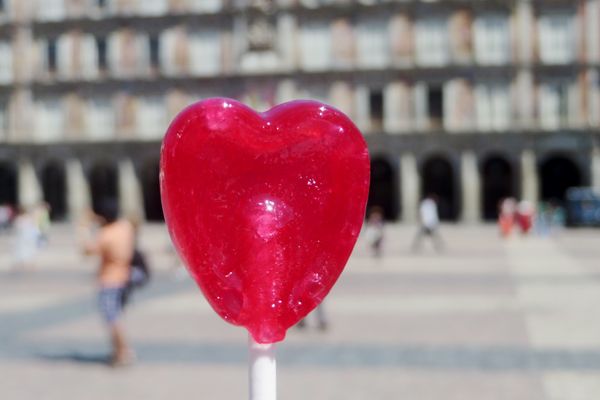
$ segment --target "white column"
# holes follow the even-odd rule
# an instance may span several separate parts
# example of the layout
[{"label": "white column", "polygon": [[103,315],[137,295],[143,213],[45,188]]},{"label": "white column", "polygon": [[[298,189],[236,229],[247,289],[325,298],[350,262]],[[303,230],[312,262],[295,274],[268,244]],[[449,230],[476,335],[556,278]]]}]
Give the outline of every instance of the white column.
[{"label": "white column", "polygon": [[89,185],[85,176],[81,162],[77,159],[73,159],[66,162],[67,196],[68,214],[71,220],[78,220],[84,211],[91,208],[91,195]]},{"label": "white column", "polygon": [[592,151],[592,160],[591,167],[592,169],[591,174],[592,182],[592,186],[595,191],[600,194],[600,147],[594,147]]},{"label": "white column", "polygon": [[461,158],[461,176],[462,198],[462,204],[461,221],[469,223],[475,223],[479,221],[481,217],[481,189],[480,178],[477,163],[477,159],[473,151],[467,151],[462,153]]},{"label": "white column", "polygon": [[535,104],[534,91],[535,93],[533,74],[530,69],[522,69],[518,71],[516,79],[517,103],[518,106],[517,115],[520,127],[529,128],[534,125],[534,116]]},{"label": "white column", "polygon": [[400,181],[401,187],[402,209],[402,221],[410,223],[416,223],[418,219],[418,211],[420,196],[420,180],[418,172],[416,160],[413,154],[409,153],[401,154],[400,162],[401,164],[401,177]]},{"label": "white column", "polygon": [[119,189],[119,205],[121,214],[125,217],[135,221],[142,221],[144,217],[143,198],[141,185],[135,172],[135,169],[133,163],[130,159],[126,159],[119,162],[119,175],[118,179]]},{"label": "white column", "polygon": [[539,199],[539,184],[536,163],[536,157],[532,150],[523,150],[521,157],[521,196],[522,200],[529,201],[533,203],[537,203]]},{"label": "white column", "polygon": [[18,202],[21,207],[28,208],[34,206],[43,199],[43,193],[33,165],[30,160],[23,159],[18,162]]},{"label": "white column", "polygon": [[533,5],[528,1],[519,1],[516,6],[517,24],[517,31],[515,33],[519,39],[518,41],[518,51],[519,61],[525,64],[531,64],[533,53],[533,40],[532,40],[535,27]]}]

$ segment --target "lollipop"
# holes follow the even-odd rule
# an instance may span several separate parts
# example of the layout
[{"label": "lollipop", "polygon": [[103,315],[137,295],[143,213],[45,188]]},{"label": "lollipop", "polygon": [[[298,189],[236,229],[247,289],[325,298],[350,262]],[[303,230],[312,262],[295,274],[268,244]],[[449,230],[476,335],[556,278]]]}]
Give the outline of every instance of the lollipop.
[{"label": "lollipop", "polygon": [[366,144],[360,132],[346,116],[329,106],[314,101],[299,101],[283,104],[261,114],[231,99],[214,98],[199,102],[187,108],[172,122],[165,136],[161,152],[160,184],[166,222],[177,252],[213,309],[226,321],[247,328],[250,342],[250,380],[251,398],[258,400],[275,398],[274,371],[274,343],[284,339],[286,331],[316,307],[328,293],[340,275],[354,246],[361,228],[368,194],[369,160]]}]

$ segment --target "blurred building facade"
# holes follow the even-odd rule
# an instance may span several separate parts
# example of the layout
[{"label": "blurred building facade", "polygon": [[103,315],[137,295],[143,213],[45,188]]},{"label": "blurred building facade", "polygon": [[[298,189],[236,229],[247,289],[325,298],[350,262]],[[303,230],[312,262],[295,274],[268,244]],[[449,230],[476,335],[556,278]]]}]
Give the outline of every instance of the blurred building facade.
[{"label": "blurred building facade", "polygon": [[123,213],[153,220],[162,219],[158,182],[159,145],[169,123],[182,108],[205,97],[224,96],[237,99],[260,111],[300,97],[317,100],[336,107],[352,118],[365,135],[372,157],[372,183],[369,204],[383,206],[388,218],[415,222],[419,200],[427,193],[438,193],[441,218],[468,221],[495,218],[498,200],[506,195],[529,200],[564,198],[566,187],[584,185],[600,188],[600,0],[437,0],[0,0],[0,203],[19,203],[26,206],[44,198],[53,205],[53,218],[72,217],[104,196],[118,196]]}]

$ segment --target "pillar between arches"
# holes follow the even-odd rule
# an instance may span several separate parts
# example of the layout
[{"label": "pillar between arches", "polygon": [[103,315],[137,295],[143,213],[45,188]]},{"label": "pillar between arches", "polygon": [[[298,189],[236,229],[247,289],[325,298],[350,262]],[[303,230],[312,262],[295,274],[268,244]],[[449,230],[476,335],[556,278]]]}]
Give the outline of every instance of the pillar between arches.
[{"label": "pillar between arches", "polygon": [[136,174],[134,165],[131,159],[125,159],[120,161],[118,166],[119,202],[120,211],[123,216],[133,221],[140,222],[144,220],[144,210],[141,184]]},{"label": "pillar between arches", "polygon": [[592,151],[591,175],[592,179],[591,183],[593,188],[596,193],[600,193],[600,147],[594,147]]},{"label": "pillar between arches", "polygon": [[19,205],[25,208],[30,208],[43,200],[43,195],[40,183],[31,160],[27,159],[21,159],[18,164],[18,201]]},{"label": "pillar between arches", "polygon": [[536,204],[539,200],[539,180],[537,172],[536,157],[532,150],[524,150],[521,155],[521,185],[522,183],[521,192],[522,200],[528,201]]},{"label": "pillar between arches", "polygon": [[402,211],[401,209],[402,221],[410,223],[416,223],[418,220],[418,211],[420,196],[420,180],[418,172],[416,160],[414,155],[410,153],[405,153],[401,155],[400,159],[401,169],[400,167],[401,177],[400,181],[401,187],[401,195],[402,199],[401,203]]},{"label": "pillar between arches", "polygon": [[91,209],[92,206],[90,188],[87,180],[85,176],[81,162],[77,159],[72,159],[67,161],[66,166],[67,194],[67,212],[70,219],[75,220],[79,219],[86,210]]},{"label": "pillar between arches", "polygon": [[461,177],[462,201],[461,220],[466,223],[475,223],[479,221],[481,217],[481,186],[480,177],[477,164],[477,159],[473,151],[466,151],[461,154]]}]

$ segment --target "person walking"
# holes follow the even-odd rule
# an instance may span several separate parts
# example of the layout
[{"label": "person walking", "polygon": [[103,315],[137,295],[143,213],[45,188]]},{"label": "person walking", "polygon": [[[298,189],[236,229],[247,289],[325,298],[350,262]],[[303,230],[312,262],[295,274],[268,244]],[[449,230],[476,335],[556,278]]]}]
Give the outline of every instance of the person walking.
[{"label": "person walking", "polygon": [[420,226],[411,247],[414,252],[420,250],[422,241],[425,236],[431,238],[434,247],[436,251],[441,251],[443,246],[443,242],[438,232],[439,222],[437,203],[437,196],[434,194],[430,194],[425,197],[420,204],[419,215]]},{"label": "person walking", "polygon": [[373,255],[376,257],[381,257],[381,249],[384,236],[384,224],[383,209],[378,206],[373,206],[369,211],[365,233],[366,238]]},{"label": "person walking", "polygon": [[12,250],[13,254],[13,264],[15,272],[26,272],[31,273],[35,272],[35,258],[38,251],[38,246],[39,230],[33,215],[19,207],[14,222]]},{"label": "person walking", "polygon": [[[135,233],[132,225],[127,219],[118,219],[118,205],[116,200],[106,199],[100,203],[96,214],[89,212],[80,224],[80,235],[84,252],[88,255],[99,255],[101,260],[97,276],[99,291],[99,307],[108,326],[112,342],[111,365],[116,366],[128,365],[135,361],[135,353],[130,347],[127,341],[121,315],[121,304],[123,293],[129,280],[131,262],[134,252]],[[94,220],[100,224],[100,228],[94,239],[91,233],[91,226]]]}]

